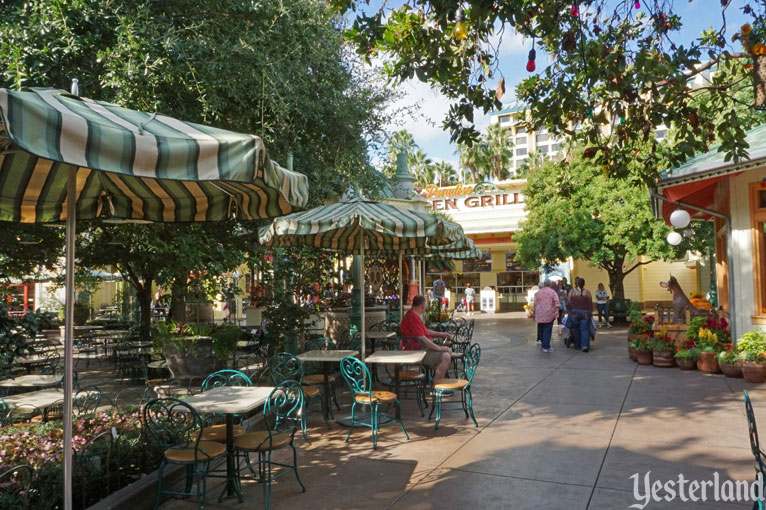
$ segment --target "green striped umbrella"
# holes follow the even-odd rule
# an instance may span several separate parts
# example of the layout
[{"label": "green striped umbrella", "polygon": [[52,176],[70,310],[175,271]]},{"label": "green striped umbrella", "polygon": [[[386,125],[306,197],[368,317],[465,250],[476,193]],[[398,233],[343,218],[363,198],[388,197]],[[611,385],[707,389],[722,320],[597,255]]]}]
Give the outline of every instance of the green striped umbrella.
[{"label": "green striped umbrella", "polygon": [[[234,217],[242,219],[269,218],[290,212],[307,204],[308,188],[306,177],[280,168],[269,159],[261,138],[185,122],[161,115],[138,112],[107,103],[77,97],[77,84],[73,81],[73,95],[60,90],[42,88],[14,91],[0,88],[0,221],[35,223],[66,221],[66,306],[64,410],[64,445],[72,443],[72,352],[74,295],[74,240],[76,219],[113,218],[162,222],[216,221]],[[64,509],[72,509],[72,448],[64,448]]]},{"label": "green striped umbrella", "polygon": [[359,255],[362,249],[368,254],[420,253],[434,246],[445,245],[465,237],[460,225],[428,214],[406,209],[387,203],[356,198],[276,218],[271,225],[260,230],[260,241],[262,245],[277,247],[309,246]]},{"label": "green striped umbrella", "polygon": [[[451,247],[455,250],[463,250],[473,243],[466,238],[460,225],[432,215],[406,209],[387,203],[355,198],[274,219],[271,225],[260,230],[259,237],[262,245],[277,247],[310,246],[322,249],[361,255],[364,268],[364,254],[376,256],[399,255],[399,266],[401,270],[401,254],[413,255],[430,253],[442,246]],[[363,311],[361,329],[362,360],[365,356],[365,314]],[[362,270],[360,288],[364,289],[364,275]]]},{"label": "green striped umbrella", "polygon": [[5,139],[0,146],[0,220],[26,223],[57,222],[66,220],[67,179],[70,168],[76,168],[77,219],[104,217],[164,222],[217,221],[232,217],[251,219],[275,217],[305,206],[308,199],[308,183],[304,175],[283,169],[270,160],[260,138],[182,121],[161,115],[134,111],[111,104],[78,97],[56,89],[35,88],[24,91],[0,90],[0,136]]}]

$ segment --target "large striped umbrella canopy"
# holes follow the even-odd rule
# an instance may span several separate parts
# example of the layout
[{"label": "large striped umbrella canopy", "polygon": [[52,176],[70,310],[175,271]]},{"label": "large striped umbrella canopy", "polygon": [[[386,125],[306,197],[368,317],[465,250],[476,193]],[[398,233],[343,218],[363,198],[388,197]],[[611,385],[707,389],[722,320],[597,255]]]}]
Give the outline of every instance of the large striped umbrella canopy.
[{"label": "large striped umbrella canopy", "polygon": [[[37,88],[24,91],[0,90],[0,221],[38,223],[67,221],[66,275],[64,422],[64,444],[70,444],[72,437],[72,354],[74,295],[74,240],[76,219],[113,218],[161,222],[218,221],[233,217],[244,219],[268,218],[288,213],[306,205],[308,197],[308,184],[305,176],[282,169],[270,160],[260,138],[182,121],[161,115],[134,111],[49,88]],[[64,448],[64,509],[72,509],[72,448]]]},{"label": "large striped umbrella canopy", "polygon": [[434,246],[447,245],[465,237],[462,228],[457,224],[428,214],[406,209],[387,203],[356,198],[277,218],[268,226],[261,229],[259,235],[261,244],[274,247],[308,246],[358,255],[364,238],[363,250],[367,254],[379,255],[403,253],[415,254],[423,252]]},{"label": "large striped umbrella canopy", "polygon": [[232,217],[251,219],[275,217],[305,206],[308,199],[308,185],[306,176],[282,168],[269,159],[262,140],[258,137],[182,121],[158,114],[134,111],[112,104],[78,97],[56,89],[37,88],[24,91],[0,90],[0,155],[0,220],[26,223],[57,222],[66,220],[67,179],[70,168],[76,167],[77,219],[105,217],[162,222],[217,221]]}]

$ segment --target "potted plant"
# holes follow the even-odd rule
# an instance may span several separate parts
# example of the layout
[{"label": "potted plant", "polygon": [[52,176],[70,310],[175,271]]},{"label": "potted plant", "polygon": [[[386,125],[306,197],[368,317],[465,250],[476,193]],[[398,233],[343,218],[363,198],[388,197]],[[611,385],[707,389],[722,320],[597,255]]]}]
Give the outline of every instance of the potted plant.
[{"label": "potted plant", "polygon": [[637,339],[632,339],[628,344],[628,354],[630,359],[637,362],[638,346],[639,340]]},{"label": "potted plant", "polygon": [[652,364],[657,367],[666,368],[670,368],[674,366],[674,343],[671,338],[666,335],[664,331],[660,333],[662,334],[654,336],[653,341]]},{"label": "potted plant", "polygon": [[206,325],[180,324],[173,321],[159,322],[153,334],[154,350],[161,353],[165,356],[168,368],[174,378],[180,382],[189,382],[193,379],[203,378],[217,370],[223,369],[236,352],[237,342],[242,335],[241,328],[231,325],[214,328]]},{"label": "potted plant", "polygon": [[721,348],[717,332],[707,327],[701,327],[697,333],[697,346],[700,350],[700,355],[697,362],[698,368],[701,372],[711,374],[717,374],[721,373],[716,357],[717,353],[720,352]]},{"label": "potted plant", "polygon": [[695,348],[677,347],[674,356],[675,361],[681,370],[694,370],[698,367],[696,362],[699,354],[699,351]]},{"label": "potted plant", "polygon": [[726,345],[726,348],[717,354],[717,361],[721,370],[727,377],[736,378],[742,378],[743,376],[741,363],[738,357],[739,352],[736,346],[730,343]]},{"label": "potted plant", "polygon": [[647,334],[645,335],[641,335],[637,340],[637,360],[638,364],[643,365],[652,365],[653,345],[653,340],[651,335]]},{"label": "potted plant", "polygon": [[629,320],[628,333],[628,342],[637,339],[640,335],[650,334],[652,331],[652,325],[655,317],[647,316],[642,312],[637,303],[632,303],[630,309],[628,316]]},{"label": "potted plant", "polygon": [[744,334],[738,341],[737,346],[739,353],[739,358],[742,362],[742,370],[744,379],[749,382],[758,383],[762,383],[766,378],[766,333],[761,329],[757,329]]}]

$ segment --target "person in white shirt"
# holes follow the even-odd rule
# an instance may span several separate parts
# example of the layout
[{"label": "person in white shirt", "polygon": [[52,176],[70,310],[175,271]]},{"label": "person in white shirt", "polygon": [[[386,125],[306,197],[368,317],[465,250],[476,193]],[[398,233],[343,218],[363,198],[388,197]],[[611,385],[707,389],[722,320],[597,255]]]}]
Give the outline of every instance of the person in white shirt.
[{"label": "person in white shirt", "polygon": [[464,293],[466,301],[467,309],[467,314],[472,316],[474,312],[475,290],[472,288],[470,283],[466,283],[466,287]]},{"label": "person in white shirt", "polygon": [[598,289],[595,293],[597,309],[598,313],[598,326],[602,328],[602,314],[605,318],[605,323],[607,327],[611,328],[612,326],[609,321],[608,299],[608,295],[606,291],[603,283],[598,283]]}]

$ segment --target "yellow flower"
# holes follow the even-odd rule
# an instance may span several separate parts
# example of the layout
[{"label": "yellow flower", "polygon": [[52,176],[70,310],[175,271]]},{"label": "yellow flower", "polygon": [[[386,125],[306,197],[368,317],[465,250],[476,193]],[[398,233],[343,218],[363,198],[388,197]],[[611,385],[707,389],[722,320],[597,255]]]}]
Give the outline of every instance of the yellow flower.
[{"label": "yellow flower", "polygon": [[760,42],[759,42],[754,45],[752,50],[756,55],[760,55],[764,54],[765,51],[766,53],[766,46]]},{"label": "yellow flower", "polygon": [[742,35],[746,36],[752,32],[752,28],[749,24],[745,24],[741,27],[741,31]]}]

